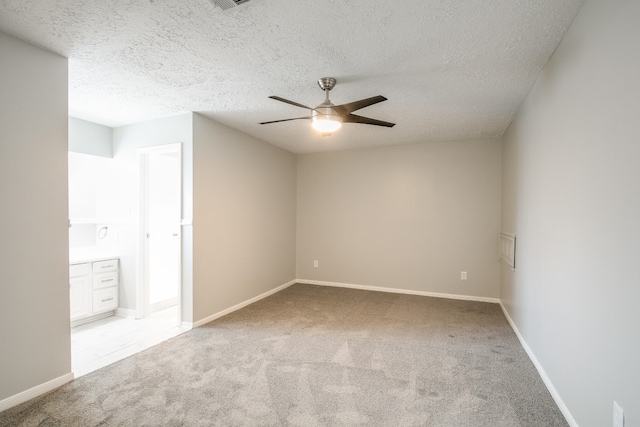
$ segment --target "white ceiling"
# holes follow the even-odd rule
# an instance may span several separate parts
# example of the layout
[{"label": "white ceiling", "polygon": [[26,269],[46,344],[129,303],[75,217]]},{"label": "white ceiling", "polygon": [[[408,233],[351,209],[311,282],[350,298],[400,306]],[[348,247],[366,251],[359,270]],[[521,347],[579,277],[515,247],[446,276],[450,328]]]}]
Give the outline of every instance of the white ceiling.
[{"label": "white ceiling", "polygon": [[[219,122],[296,153],[431,141],[458,140],[501,136],[580,7],[582,0],[291,0],[256,0],[223,12],[206,0],[0,0],[0,30],[69,57],[69,115],[113,127],[189,111],[197,111]],[[324,76],[333,76],[339,81],[330,98],[336,105],[382,94],[390,100],[359,110],[357,114],[398,124],[393,129],[349,123],[330,137],[323,138],[310,128],[310,122],[301,120],[260,126],[258,122],[308,115],[308,111],[266,98],[272,94],[314,107],[325,98],[315,81]]]}]

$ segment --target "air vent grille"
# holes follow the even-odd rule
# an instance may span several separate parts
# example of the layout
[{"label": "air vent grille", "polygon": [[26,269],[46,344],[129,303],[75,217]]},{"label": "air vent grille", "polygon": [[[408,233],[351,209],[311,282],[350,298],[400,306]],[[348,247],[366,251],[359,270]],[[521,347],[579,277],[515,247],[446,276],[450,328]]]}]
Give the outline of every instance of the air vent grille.
[{"label": "air vent grille", "polygon": [[251,0],[210,0],[213,5],[218,7],[222,9],[223,10],[227,10],[234,7],[241,5],[250,1]]}]

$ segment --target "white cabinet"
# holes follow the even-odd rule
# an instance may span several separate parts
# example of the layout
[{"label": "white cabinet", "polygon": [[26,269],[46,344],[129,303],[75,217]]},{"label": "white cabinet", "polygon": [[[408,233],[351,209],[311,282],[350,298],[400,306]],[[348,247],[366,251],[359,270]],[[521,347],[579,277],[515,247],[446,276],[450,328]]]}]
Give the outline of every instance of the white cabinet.
[{"label": "white cabinet", "polygon": [[91,314],[91,263],[85,263],[83,264],[70,265],[70,317],[72,321],[87,316]]},{"label": "white cabinet", "polygon": [[89,315],[91,311],[90,298],[90,284],[88,276],[71,278],[70,279],[70,318],[72,321]]},{"label": "white cabinet", "polygon": [[108,311],[115,310],[118,306],[118,279],[119,275],[118,268],[118,259],[109,259],[111,260],[97,261],[92,263],[92,314],[98,314]]},{"label": "white cabinet", "polygon": [[94,274],[98,273],[118,271],[118,259],[109,259],[111,260],[96,261],[92,263],[92,271]]},{"label": "white cabinet", "polygon": [[92,302],[93,314],[101,313],[106,311],[115,310],[118,306],[118,288],[106,288],[104,289],[94,290],[92,294],[93,301]]},{"label": "white cabinet", "polygon": [[93,289],[99,289],[116,286],[118,285],[118,274],[117,270],[112,272],[102,273],[93,273]]},{"label": "white cabinet", "polygon": [[70,318],[72,322],[77,324],[92,320],[98,315],[110,312],[118,308],[118,286],[119,282],[118,259],[103,260],[70,265]]}]

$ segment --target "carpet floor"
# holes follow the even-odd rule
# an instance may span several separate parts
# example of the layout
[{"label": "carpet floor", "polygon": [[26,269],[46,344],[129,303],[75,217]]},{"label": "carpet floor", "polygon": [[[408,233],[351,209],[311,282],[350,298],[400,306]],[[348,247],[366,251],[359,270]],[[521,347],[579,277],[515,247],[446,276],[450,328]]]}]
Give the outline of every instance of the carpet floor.
[{"label": "carpet floor", "polygon": [[297,284],[256,303],[126,359],[75,380],[50,393],[0,413],[1,426],[335,426],[339,425],[467,427],[535,427],[568,426],[497,304],[474,302]]}]

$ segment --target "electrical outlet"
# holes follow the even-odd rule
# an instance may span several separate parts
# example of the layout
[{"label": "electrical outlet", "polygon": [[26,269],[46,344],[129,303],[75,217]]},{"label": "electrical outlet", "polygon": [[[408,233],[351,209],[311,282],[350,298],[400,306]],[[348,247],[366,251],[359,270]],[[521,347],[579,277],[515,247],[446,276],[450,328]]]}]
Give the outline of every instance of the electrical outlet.
[{"label": "electrical outlet", "polygon": [[318,260],[314,260],[314,263],[313,261],[314,268],[318,268],[319,267],[319,263]]},{"label": "electrical outlet", "polygon": [[467,280],[467,272],[465,271],[461,271],[460,275],[460,279],[463,280]]},{"label": "electrical outlet", "polygon": [[622,408],[618,405],[616,401],[614,401],[613,404],[613,427],[624,427],[624,412]]}]

